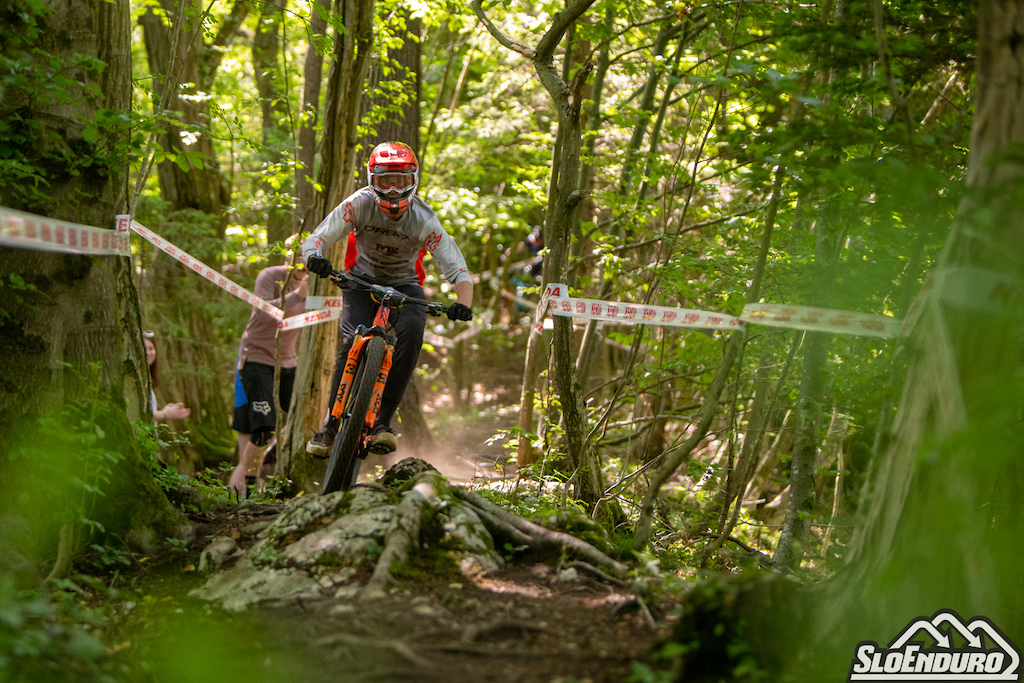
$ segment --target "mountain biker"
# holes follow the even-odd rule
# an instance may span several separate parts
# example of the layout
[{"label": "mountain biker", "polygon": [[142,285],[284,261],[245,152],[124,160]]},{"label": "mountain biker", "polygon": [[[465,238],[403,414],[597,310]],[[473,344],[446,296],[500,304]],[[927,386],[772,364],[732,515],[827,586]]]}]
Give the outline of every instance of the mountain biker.
[{"label": "mountain biker", "polygon": [[[322,255],[341,239],[349,239],[345,267],[355,275],[380,285],[389,286],[406,295],[424,298],[422,257],[429,252],[438,263],[444,276],[454,287],[457,301],[448,312],[449,319],[467,321],[472,319],[473,282],[461,250],[443,228],[433,210],[416,195],[419,178],[419,166],[413,151],[408,145],[398,142],[384,142],[373,148],[367,163],[367,185],[350,195],[328,215],[302,244],[302,255],[310,272],[326,278],[333,269],[331,262]],[[393,453],[398,443],[390,423],[415,369],[423,339],[427,311],[421,306],[409,305],[393,311],[391,318],[398,338],[378,417],[372,431],[370,451],[380,454]],[[357,325],[372,326],[376,305],[369,293],[360,287],[344,287],[340,326],[342,336],[334,371],[327,414],[321,427],[307,444],[306,452],[318,457],[327,457],[340,424],[330,414]]]}]

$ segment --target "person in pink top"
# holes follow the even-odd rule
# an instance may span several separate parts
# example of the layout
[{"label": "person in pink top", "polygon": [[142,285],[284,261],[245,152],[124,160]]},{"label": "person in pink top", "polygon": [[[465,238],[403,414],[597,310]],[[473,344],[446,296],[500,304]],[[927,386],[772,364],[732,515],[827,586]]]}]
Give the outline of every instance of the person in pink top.
[{"label": "person in pink top", "polygon": [[[367,186],[354,192],[332,211],[302,244],[302,255],[310,272],[326,278],[334,267],[324,255],[339,240],[348,239],[345,269],[366,280],[393,288],[412,297],[424,298],[422,258],[429,251],[458,297],[448,314],[452,320],[472,320],[473,282],[461,250],[445,231],[433,210],[416,195],[419,178],[419,167],[413,150],[403,143],[385,142],[372,149],[367,165]],[[397,310],[392,317],[398,340],[370,447],[373,452],[385,454],[395,450],[398,442],[390,424],[413,373],[423,340],[426,317],[423,307],[410,305]],[[346,358],[358,325],[372,325],[376,306],[368,292],[357,288],[343,288],[343,303],[340,322],[341,336],[331,390],[331,404],[337,392]],[[307,444],[307,452],[318,457],[327,457],[339,427],[328,413],[321,428]]]},{"label": "person in pink top", "polygon": [[[260,475],[262,453],[269,443],[275,429],[277,417],[274,396],[274,380],[278,330],[277,321],[273,316],[254,307],[241,339],[237,364],[246,401],[235,408],[232,427],[239,435],[239,461],[229,480],[229,487],[241,496],[247,494],[247,479],[256,483]],[[263,269],[257,276],[253,292],[258,297],[277,306],[284,290],[284,314],[286,318],[303,313],[308,289],[308,274],[303,263],[295,266],[271,266]],[[281,332],[279,349],[280,365],[280,399],[282,410],[287,411],[290,404],[297,362],[296,346],[299,329]]]}]

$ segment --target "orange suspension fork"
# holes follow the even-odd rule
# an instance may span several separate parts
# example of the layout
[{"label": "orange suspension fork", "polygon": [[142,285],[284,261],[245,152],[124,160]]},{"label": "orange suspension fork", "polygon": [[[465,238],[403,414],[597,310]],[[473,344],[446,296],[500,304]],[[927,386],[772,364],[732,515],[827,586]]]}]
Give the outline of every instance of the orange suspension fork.
[{"label": "orange suspension fork", "polygon": [[370,408],[366,415],[365,424],[366,429],[372,430],[374,421],[379,414],[382,400],[382,393],[385,385],[392,365],[393,347],[388,343],[381,368],[378,374],[371,399]]},{"label": "orange suspension fork", "polygon": [[347,356],[343,373],[335,400],[331,412],[332,417],[340,419],[350,390],[353,382],[356,369],[360,355],[368,337],[357,335]]}]

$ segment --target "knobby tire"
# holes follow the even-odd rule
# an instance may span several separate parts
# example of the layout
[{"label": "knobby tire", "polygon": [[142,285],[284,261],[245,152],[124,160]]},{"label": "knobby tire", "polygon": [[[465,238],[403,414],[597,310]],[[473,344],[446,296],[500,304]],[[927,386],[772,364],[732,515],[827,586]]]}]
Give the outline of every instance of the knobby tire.
[{"label": "knobby tire", "polygon": [[386,350],[386,343],[381,337],[374,337],[365,344],[356,369],[339,430],[332,447],[322,490],[323,495],[340,490],[347,490],[351,485],[363,427],[378,374],[382,366]]}]

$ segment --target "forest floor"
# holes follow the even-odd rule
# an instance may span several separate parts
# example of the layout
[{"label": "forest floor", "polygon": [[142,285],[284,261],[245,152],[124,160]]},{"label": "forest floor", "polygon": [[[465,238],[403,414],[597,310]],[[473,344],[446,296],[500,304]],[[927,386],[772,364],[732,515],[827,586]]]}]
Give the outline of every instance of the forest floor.
[{"label": "forest floor", "polygon": [[[569,578],[544,562],[518,560],[493,573],[453,578],[418,570],[403,578],[383,597],[361,600],[357,596],[266,602],[235,613],[187,596],[203,579],[196,571],[192,553],[177,562],[152,570],[143,583],[153,602],[132,617],[136,644],[160,681],[444,681],[544,682],[627,681],[636,662],[646,661],[671,627],[672,618],[663,608],[652,611],[632,593],[579,574]],[[218,534],[232,533],[226,516],[204,523],[206,533],[219,524]]]},{"label": "forest floor", "polygon": [[[244,528],[263,512],[270,515],[276,506],[243,503],[193,515],[197,537],[178,558],[147,570],[137,583],[149,597],[146,605],[134,605],[122,624],[135,649],[160,681],[374,681],[617,682],[629,680],[639,661],[659,665],[650,658],[671,629],[673,608],[663,602],[653,606],[621,584],[611,584],[573,570],[560,570],[556,559],[517,552],[498,571],[463,574],[455,566],[440,572],[428,559],[415,557],[386,596],[363,600],[356,594],[314,599],[265,601],[237,613],[188,595],[206,579],[197,570],[199,554],[212,538],[228,535],[244,545],[250,538]],[[496,416],[447,429],[442,452],[426,458],[452,483],[514,487],[515,472],[500,444],[486,443],[508,420]],[[379,473],[407,454],[401,449],[385,460],[366,462],[363,473]],[[634,681],[655,680],[649,672]]]}]

